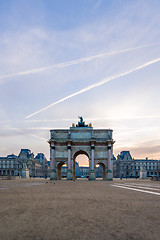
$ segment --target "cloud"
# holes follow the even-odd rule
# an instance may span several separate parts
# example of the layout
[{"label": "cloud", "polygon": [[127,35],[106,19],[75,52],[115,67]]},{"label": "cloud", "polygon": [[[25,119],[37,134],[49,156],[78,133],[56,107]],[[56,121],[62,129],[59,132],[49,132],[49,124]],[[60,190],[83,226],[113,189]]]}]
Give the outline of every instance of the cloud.
[{"label": "cloud", "polygon": [[131,152],[136,153],[136,158],[140,157],[144,157],[145,156],[153,159],[157,158],[155,159],[160,159],[160,140],[159,143],[157,139],[156,144],[155,146],[152,141],[151,145],[147,146],[147,143],[145,143],[142,147],[140,143],[137,147],[133,147],[135,146],[129,148]]},{"label": "cloud", "polygon": [[[47,140],[48,142],[48,139],[41,137],[32,133],[31,134],[32,130],[48,130],[51,128],[42,128],[44,127],[38,128],[39,127],[35,128],[23,128],[25,129],[21,128],[17,128],[10,126],[8,129],[11,135],[13,136],[13,132],[17,133],[15,135],[18,133],[18,134],[23,135],[25,134],[26,135],[42,140],[46,142]],[[12,134],[11,132],[12,130]]]},{"label": "cloud", "polygon": [[93,8],[93,12],[96,11],[96,10],[100,5],[102,1],[103,0],[99,0],[94,4]]},{"label": "cloud", "polygon": [[[92,120],[92,122],[105,122],[111,120],[113,123],[113,121],[117,123],[117,122],[125,120],[139,120],[154,119],[160,119],[160,116],[150,115],[151,116],[147,115],[149,116],[117,116],[99,117],[95,117],[89,116],[85,118],[85,121],[88,122]],[[73,122],[77,121],[77,118],[56,118],[52,119],[28,119],[23,122],[31,124],[38,123],[43,123],[45,124],[49,122],[49,123],[56,122]],[[124,127],[119,127],[116,129],[126,129],[135,130],[135,127],[128,127],[130,128]],[[156,127],[148,127],[152,129]]]}]

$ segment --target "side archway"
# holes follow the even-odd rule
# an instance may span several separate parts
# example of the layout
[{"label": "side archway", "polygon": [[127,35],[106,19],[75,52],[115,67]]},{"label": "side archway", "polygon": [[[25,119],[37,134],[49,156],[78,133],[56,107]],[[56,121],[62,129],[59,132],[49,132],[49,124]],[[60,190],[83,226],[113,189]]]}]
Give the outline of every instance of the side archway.
[{"label": "side archway", "polygon": [[66,162],[61,162],[57,164],[57,169],[58,173],[57,177],[59,181],[60,180],[62,179],[62,167],[65,163]]}]

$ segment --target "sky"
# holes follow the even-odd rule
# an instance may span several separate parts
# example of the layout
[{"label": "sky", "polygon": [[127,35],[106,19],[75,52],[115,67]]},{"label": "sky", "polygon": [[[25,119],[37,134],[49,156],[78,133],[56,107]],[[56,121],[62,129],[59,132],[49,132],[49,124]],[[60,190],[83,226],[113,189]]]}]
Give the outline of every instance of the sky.
[{"label": "sky", "polygon": [[160,86],[160,0],[83,0],[79,1],[71,0],[0,0],[0,144],[0,157],[11,153],[18,154],[21,148],[29,148],[35,155],[39,152],[43,152],[49,160],[49,147],[50,129],[69,129],[73,123],[78,123],[78,116],[83,116],[86,123],[91,123],[95,129],[113,129],[114,147],[114,155],[117,156],[120,151],[129,150],[134,158],[141,158],[160,159],[160,96],[159,92]]}]

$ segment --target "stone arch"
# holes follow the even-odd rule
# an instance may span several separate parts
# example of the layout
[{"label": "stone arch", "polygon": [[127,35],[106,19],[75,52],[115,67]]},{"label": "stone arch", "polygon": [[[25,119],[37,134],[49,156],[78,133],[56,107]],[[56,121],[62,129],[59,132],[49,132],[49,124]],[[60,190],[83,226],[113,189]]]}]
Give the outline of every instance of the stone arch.
[{"label": "stone arch", "polygon": [[104,181],[106,178],[106,167],[104,163],[100,162],[98,162],[97,165],[100,165],[102,168],[102,177]]},{"label": "stone arch", "polygon": [[58,175],[60,179],[60,171],[63,164],[66,163],[67,167],[67,180],[73,180],[75,176],[75,158],[80,154],[85,154],[89,159],[89,180],[95,180],[96,164],[101,163],[104,170],[105,168],[104,178],[109,181],[113,179],[113,161],[112,157],[113,153],[113,146],[114,142],[112,138],[112,129],[93,129],[92,124],[86,125],[81,116],[80,121],[77,125],[73,124],[69,129],[56,129],[50,130],[51,134],[51,137],[49,141],[50,147],[50,157],[51,161],[50,170],[50,180],[57,180]]},{"label": "stone arch", "polygon": [[59,162],[57,165],[57,179],[60,180],[62,179],[62,166],[66,163],[64,162]]},{"label": "stone arch", "polygon": [[78,155],[83,154],[87,156],[89,160],[90,153],[87,152],[89,151],[83,150],[78,150],[74,153],[73,152],[73,157],[74,161],[75,159]]},{"label": "stone arch", "polygon": [[[73,157],[73,179],[76,179],[76,166],[74,165],[76,165],[75,161],[77,156],[82,154],[87,156],[88,157],[88,161],[89,161],[89,157],[90,153],[87,152],[89,151],[83,150],[76,150],[78,151],[74,152]],[[88,166],[90,164],[89,162]]]},{"label": "stone arch", "polygon": [[10,173],[10,170],[7,170],[7,174],[9,177]]}]

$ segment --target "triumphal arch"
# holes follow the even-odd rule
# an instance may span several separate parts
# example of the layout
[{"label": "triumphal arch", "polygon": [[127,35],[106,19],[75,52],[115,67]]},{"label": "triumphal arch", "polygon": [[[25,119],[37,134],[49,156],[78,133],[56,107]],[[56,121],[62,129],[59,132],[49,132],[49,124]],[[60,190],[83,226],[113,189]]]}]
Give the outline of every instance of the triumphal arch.
[{"label": "triumphal arch", "polygon": [[76,126],[73,122],[71,129],[58,129],[50,130],[51,136],[49,141],[50,147],[50,169],[51,167],[50,178],[52,180],[56,180],[61,179],[61,170],[63,165],[66,164],[67,168],[67,180],[75,180],[75,161],[76,157],[80,154],[84,154],[88,157],[89,161],[89,180],[95,180],[96,178],[95,173],[96,165],[99,164],[103,167],[103,180],[113,180],[113,163],[112,165],[113,158],[113,146],[114,142],[112,138],[112,130],[108,129],[93,129],[92,124],[86,125],[81,116],[80,120]]}]

